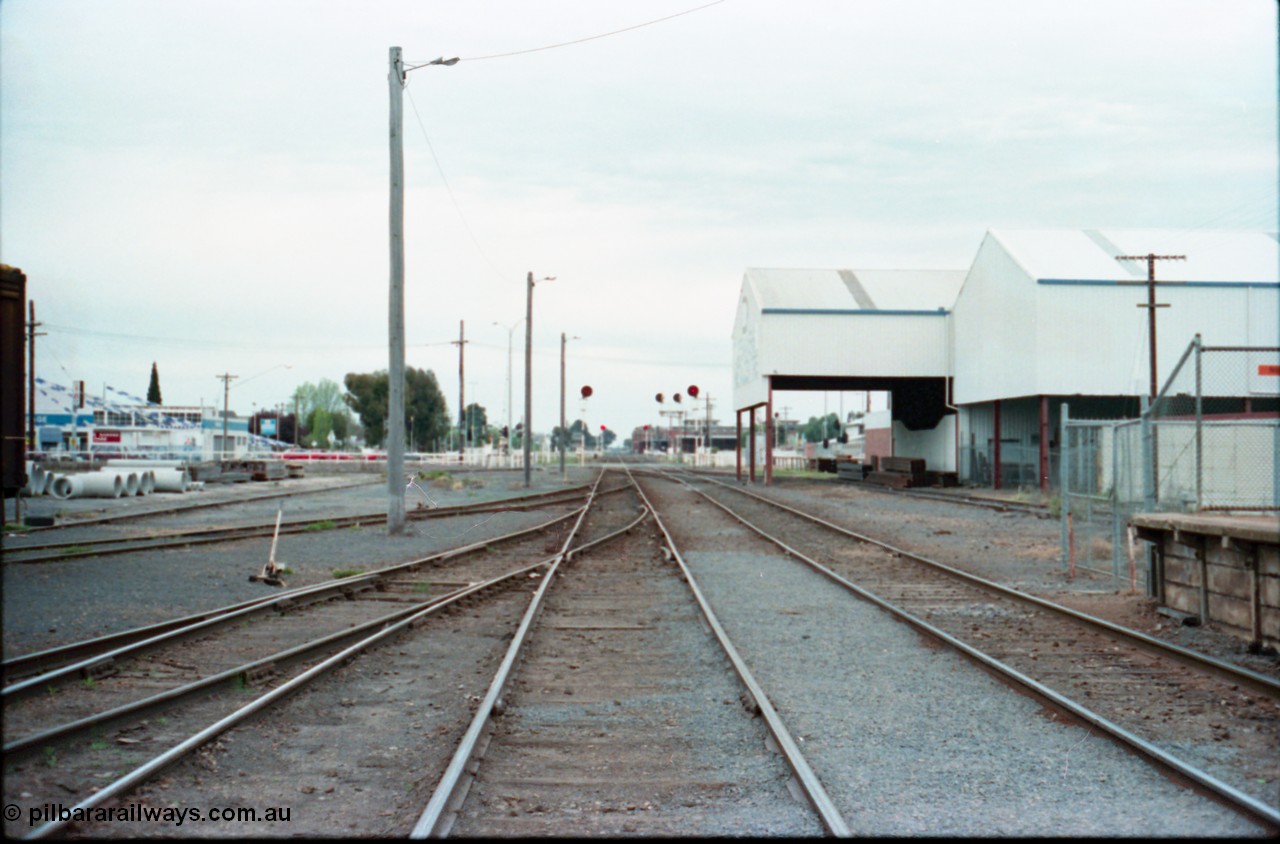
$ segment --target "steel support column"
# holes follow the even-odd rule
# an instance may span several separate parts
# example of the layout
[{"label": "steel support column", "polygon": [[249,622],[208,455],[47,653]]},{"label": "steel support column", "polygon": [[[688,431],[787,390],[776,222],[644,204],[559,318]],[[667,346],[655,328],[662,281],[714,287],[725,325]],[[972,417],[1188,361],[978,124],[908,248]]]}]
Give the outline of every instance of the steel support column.
[{"label": "steel support column", "polygon": [[994,419],[993,426],[994,430],[993,477],[993,489],[1002,490],[1001,443],[1001,418],[1000,414],[1001,406],[1000,400],[995,400],[993,406]]},{"label": "steel support column", "polygon": [[765,485],[770,487],[773,477],[773,452],[775,432],[775,426],[773,414],[773,399],[772,376],[769,376],[766,418],[766,446]]},{"label": "steel support column", "polygon": [[735,413],[736,432],[735,445],[736,469],[736,479],[740,483],[742,479],[742,425],[741,418],[742,412],[739,408]]},{"label": "steel support column", "polygon": [[1050,489],[1049,472],[1049,396],[1041,395],[1040,400],[1039,466],[1040,482],[1040,489],[1046,492]]}]

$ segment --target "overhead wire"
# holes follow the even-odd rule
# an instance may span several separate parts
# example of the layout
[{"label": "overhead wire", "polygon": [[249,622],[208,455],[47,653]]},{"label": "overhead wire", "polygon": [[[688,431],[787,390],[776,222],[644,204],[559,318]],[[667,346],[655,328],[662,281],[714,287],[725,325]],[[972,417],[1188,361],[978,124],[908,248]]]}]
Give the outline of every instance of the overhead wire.
[{"label": "overhead wire", "polygon": [[477,239],[451,187],[433,147],[410,90],[409,100],[416,119],[441,180],[460,219],[471,240],[481,257],[498,278],[508,281],[516,276],[502,272],[497,268]]},{"label": "overhead wire", "polygon": [[[478,61],[523,55],[575,45],[616,35],[642,28],[690,14],[721,4],[727,0],[714,0],[712,2],[669,15],[630,26],[582,38],[531,48],[503,53],[479,56],[460,58],[459,61]],[[412,65],[405,68],[406,73],[430,63]]]},{"label": "overhead wire", "polygon": [[[440,59],[414,64],[407,64],[404,69],[406,83],[408,72],[434,64],[453,64],[459,61],[475,61],[529,54],[583,43],[631,31],[697,12],[724,2],[726,0],[715,0],[709,3],[659,18],[619,29],[569,41],[511,52],[444,61]],[[409,92],[409,101],[437,171],[464,228],[481,257],[498,278],[506,280],[512,276],[500,270],[490,258],[480,243],[461,208],[439,161],[411,92]]]}]

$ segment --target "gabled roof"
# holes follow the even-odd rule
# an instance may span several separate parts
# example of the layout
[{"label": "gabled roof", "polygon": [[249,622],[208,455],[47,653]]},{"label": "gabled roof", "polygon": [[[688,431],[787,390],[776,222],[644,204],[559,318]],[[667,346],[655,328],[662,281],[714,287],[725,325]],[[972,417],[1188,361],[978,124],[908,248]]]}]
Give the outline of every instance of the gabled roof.
[{"label": "gabled roof", "polygon": [[759,308],[765,313],[827,312],[832,313],[924,313],[950,310],[966,274],[964,270],[865,270],[835,269],[776,269],[748,268],[743,282],[750,285]]},{"label": "gabled roof", "polygon": [[1203,230],[1055,229],[1021,230],[999,229],[988,232],[1031,278],[1048,282],[1106,282],[1146,280],[1148,269],[1146,260],[1117,260],[1115,256],[1176,255],[1185,256],[1185,260],[1156,261],[1156,280],[1227,284],[1280,283],[1280,244],[1275,233],[1210,231]]}]

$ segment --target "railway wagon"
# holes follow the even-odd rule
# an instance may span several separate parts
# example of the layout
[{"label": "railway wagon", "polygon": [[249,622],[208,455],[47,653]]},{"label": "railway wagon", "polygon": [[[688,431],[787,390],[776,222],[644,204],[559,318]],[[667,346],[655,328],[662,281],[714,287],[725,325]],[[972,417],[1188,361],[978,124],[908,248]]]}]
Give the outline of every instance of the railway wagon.
[{"label": "railway wagon", "polygon": [[21,270],[0,263],[0,479],[3,489],[3,497],[15,496],[27,481],[25,468],[24,409],[26,402],[23,359],[25,326],[24,313],[26,306],[26,276]]}]

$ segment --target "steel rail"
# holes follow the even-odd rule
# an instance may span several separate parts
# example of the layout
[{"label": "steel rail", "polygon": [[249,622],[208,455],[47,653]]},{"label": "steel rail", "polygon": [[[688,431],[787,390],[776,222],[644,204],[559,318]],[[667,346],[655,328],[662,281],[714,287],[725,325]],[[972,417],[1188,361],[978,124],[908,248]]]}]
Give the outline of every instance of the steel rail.
[{"label": "steel rail", "polygon": [[[110,649],[6,686],[0,692],[0,700],[31,692],[47,684],[64,680],[73,675],[111,661],[227,622],[248,614],[285,605],[292,606],[303,600],[317,602],[336,594],[359,589],[376,587],[377,582],[391,575],[478,551],[493,544],[544,531],[554,525],[573,518],[580,513],[579,509],[535,526],[433,554],[426,557],[361,574],[302,587],[229,607],[226,612],[212,616],[205,614],[188,617],[193,620],[176,628],[170,625],[186,621],[166,622],[108,637],[114,646]],[[64,648],[78,652],[102,640],[89,640]],[[133,634],[146,635],[143,639],[115,645],[120,637]],[[40,654],[51,655],[52,650]]]},{"label": "steel rail", "polygon": [[[755,708],[763,718],[778,747],[809,802],[831,835],[850,838],[852,833],[819,779],[807,762],[770,700],[729,638],[676,546],[673,538],[641,487],[632,479],[645,505],[651,512],[672,556],[677,564],[705,619],[747,691]],[[630,478],[632,472],[624,465],[624,469]]]},{"label": "steel rail", "polygon": [[[427,616],[493,585],[495,580],[503,580],[519,576],[518,570],[463,589],[448,599],[414,611],[410,615],[347,647],[212,724],[77,803],[70,811],[70,817],[122,795],[223,733],[298,690],[314,679],[354,658],[394,634],[413,627]],[[44,838],[65,828],[71,821],[48,821],[25,836],[24,841]],[[546,559],[525,569],[557,564],[561,555]]]},{"label": "steel rail", "polygon": [[[410,834],[410,838],[446,837],[464,800],[474,775],[467,776],[475,759],[482,755],[493,728],[493,718],[506,710],[501,697],[525,641],[543,607],[545,598],[562,562],[566,559],[573,541],[594,500],[594,489],[560,550],[535,591],[499,667],[494,676],[450,762]],[[645,518],[643,513],[638,520],[612,535],[621,535]],[[595,481],[597,487],[605,474],[602,470]]]},{"label": "steel rail", "polygon": [[74,520],[52,525],[29,527],[25,533],[41,532],[71,527],[88,526],[144,518],[154,515],[166,515],[175,513],[271,499],[339,491],[380,482],[380,480],[338,485],[317,489],[286,491],[274,491],[262,494],[222,501],[201,502],[168,508],[119,513],[90,519]]},{"label": "steel rail", "polygon": [[1154,763],[1197,784],[1238,812],[1263,826],[1272,835],[1280,834],[1280,811],[1244,793],[1206,772],[1178,758],[1075,701],[1061,694],[869,591],[860,587],[758,527],[714,498],[682,481],[676,481],[723,510],[740,523],[829,579],[922,632],[954,649],[1012,684],[1022,687],[1043,702],[1101,730],[1104,734]]},{"label": "steel rail", "polygon": [[[6,554],[7,561],[16,564],[31,564],[86,557],[93,557],[231,541],[272,535],[277,532],[274,522],[258,524],[191,530],[144,537],[119,537],[79,541],[70,540],[56,543],[9,548]],[[561,492],[554,497],[544,493],[495,501],[409,511],[406,518],[415,521],[489,512],[516,511],[575,502],[584,496],[576,494],[565,495]],[[281,534],[294,534],[379,523],[385,519],[385,513],[293,520],[283,523],[277,531]],[[65,548],[70,553],[54,553],[32,556],[20,556],[32,551]]]},{"label": "steel rail", "polygon": [[[965,495],[951,495],[944,493],[937,493],[918,488],[898,489],[861,481],[845,481],[854,485],[856,489],[896,496],[958,504],[1002,511],[1017,512],[1042,518],[1051,518],[1045,506]],[[671,470],[658,469],[659,472],[668,472],[673,475],[678,471],[697,477],[712,480],[730,475],[727,471],[685,468],[680,470]]]},{"label": "steel rail", "polygon": [[469,584],[348,628],[342,629],[246,663],[108,710],[55,726],[5,744],[0,752],[8,754],[24,751],[49,741],[189,696],[195,693],[267,667],[289,663],[314,651],[357,636],[394,622],[421,609],[465,597],[550,564],[554,556],[477,583]]},{"label": "steel rail", "polygon": [[1247,686],[1254,691],[1273,699],[1280,699],[1280,682],[1257,672],[1231,664],[1087,614],[1037,596],[997,583],[834,524],[821,518],[756,493],[716,481],[710,481],[716,485],[773,506],[855,540],[873,545],[946,573],[978,587],[1016,600],[1035,605],[1107,633],[1145,651],[1162,657],[1174,659],[1195,669],[1208,672]]}]

